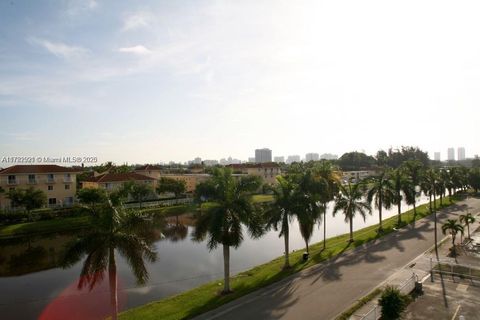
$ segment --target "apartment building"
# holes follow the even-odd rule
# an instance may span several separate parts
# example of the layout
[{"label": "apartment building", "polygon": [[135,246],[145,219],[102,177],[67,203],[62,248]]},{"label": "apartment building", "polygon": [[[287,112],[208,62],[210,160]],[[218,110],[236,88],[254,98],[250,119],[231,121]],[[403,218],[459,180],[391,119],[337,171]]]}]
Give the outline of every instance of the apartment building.
[{"label": "apartment building", "polygon": [[375,175],[377,173],[374,171],[346,171],[342,172],[342,179],[344,183],[350,182],[352,183],[356,183],[361,181],[367,178]]},{"label": "apartment building", "polygon": [[186,185],[186,191],[187,193],[191,193],[195,191],[197,185],[200,183],[205,181],[211,177],[211,175],[203,173],[194,173],[192,174],[163,174],[162,177],[170,178],[179,181],[184,181]]},{"label": "apartment building", "polygon": [[132,181],[142,183],[150,184],[154,189],[156,186],[157,180],[154,178],[134,172],[127,173],[107,173],[88,178],[82,181],[82,188],[100,188],[104,189],[108,191],[112,191],[116,190],[121,187],[124,183]]},{"label": "apartment building", "polygon": [[262,177],[264,183],[275,184],[277,183],[276,176],[280,175],[281,173],[280,165],[278,163],[270,162],[271,163],[239,164],[235,164],[227,166],[233,169],[234,173],[238,173],[251,175],[258,176]]},{"label": "apartment building", "polygon": [[150,177],[157,180],[160,179],[162,169],[161,168],[159,165],[145,165],[135,169],[135,173]]},{"label": "apartment building", "polygon": [[[71,206],[74,202],[76,191],[76,175],[80,173],[81,169],[66,167],[55,165],[16,165],[0,170],[0,187],[6,191],[13,189],[25,189],[31,187],[43,191],[47,197],[47,205],[51,207],[64,206]],[[0,208],[11,208],[11,204],[5,193],[0,193]]]}]

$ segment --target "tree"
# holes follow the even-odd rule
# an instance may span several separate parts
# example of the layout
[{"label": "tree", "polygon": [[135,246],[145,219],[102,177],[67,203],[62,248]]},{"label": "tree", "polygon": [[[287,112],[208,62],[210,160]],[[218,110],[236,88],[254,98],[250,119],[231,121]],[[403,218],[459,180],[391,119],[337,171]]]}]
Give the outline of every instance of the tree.
[{"label": "tree", "polygon": [[376,164],[376,159],[363,153],[357,152],[349,152],[344,154],[339,158],[337,162],[341,169],[347,171],[358,170],[362,170],[371,168]]},{"label": "tree", "polygon": [[278,176],[277,179],[278,183],[272,189],[274,200],[266,211],[265,213],[267,229],[273,228],[276,231],[280,230],[279,237],[284,237],[285,253],[285,258],[284,269],[290,268],[289,257],[289,224],[298,211],[298,200],[297,200],[299,193],[298,188],[300,187],[289,177]]},{"label": "tree", "polygon": [[148,197],[152,195],[153,191],[153,189],[151,185],[142,182],[128,181],[122,186],[122,190],[121,193],[130,195],[130,197],[135,200],[134,201],[139,203],[140,208],[142,208],[142,204]]},{"label": "tree", "polygon": [[365,221],[367,213],[371,214],[371,207],[369,203],[364,200],[364,195],[361,184],[351,184],[350,182],[346,186],[344,185],[339,186],[340,193],[335,200],[335,204],[333,214],[335,216],[337,212],[342,211],[345,217],[345,222],[350,223],[350,235],[349,242],[353,242],[353,219],[357,213],[361,215]]},{"label": "tree", "polygon": [[223,293],[226,294],[230,292],[230,247],[238,248],[243,240],[243,226],[246,226],[250,234],[254,238],[259,238],[263,233],[263,225],[259,211],[254,206],[251,199],[251,194],[257,190],[261,184],[261,178],[252,176],[243,177],[238,180],[233,177],[230,169],[227,168],[223,169],[215,169],[212,176],[209,180],[200,190],[207,193],[210,202],[201,205],[201,209],[197,217],[196,226],[193,235],[194,239],[200,241],[208,237],[208,241],[207,245],[210,250],[216,249],[218,245],[223,245],[224,271],[224,286]]},{"label": "tree", "polygon": [[42,207],[46,204],[47,198],[46,194],[42,191],[38,189],[32,188],[34,187],[30,187],[26,189],[12,189],[7,192],[7,198],[9,198],[11,202],[13,207],[24,207],[27,213],[30,221],[31,219],[31,211]]},{"label": "tree", "polygon": [[467,227],[467,234],[469,239],[471,239],[470,235],[470,231],[469,226],[476,221],[475,217],[470,213],[466,212],[468,213],[465,215],[460,215],[459,220],[461,223],[465,223],[465,224]]},{"label": "tree", "polygon": [[404,199],[409,204],[413,204],[415,201],[415,189],[411,181],[405,173],[405,170],[401,167],[391,171],[391,183],[393,194],[394,194],[393,203],[397,205],[397,225],[400,226],[401,224],[401,204]]},{"label": "tree", "polygon": [[77,197],[80,203],[84,204],[89,206],[93,214],[96,215],[96,206],[103,203],[107,200],[106,192],[102,189],[96,188],[85,188],[83,189],[79,189],[77,192]]},{"label": "tree", "polygon": [[395,287],[391,286],[387,286],[383,291],[381,296],[379,300],[379,304],[381,307],[381,319],[388,320],[395,320],[400,319],[401,314],[405,309],[407,305],[407,297],[401,294],[400,290]]},{"label": "tree", "polygon": [[409,178],[411,182],[411,184],[413,196],[412,202],[414,209],[414,217],[415,219],[417,213],[416,210],[416,199],[418,195],[417,187],[418,188],[419,188],[421,180],[423,169],[424,168],[421,162],[416,160],[409,160],[403,163],[403,165],[405,169],[405,172]]},{"label": "tree", "polygon": [[383,231],[382,220],[382,208],[389,209],[395,201],[395,195],[393,191],[393,187],[391,182],[388,177],[387,171],[383,170],[379,176],[373,177],[367,181],[368,187],[367,195],[367,199],[370,204],[374,202],[375,206],[379,211],[379,232]]},{"label": "tree", "polygon": [[[437,241],[438,243],[437,234],[437,226],[436,203],[437,179],[437,174],[436,170],[432,169],[427,169],[422,178],[421,187],[425,194],[429,196],[429,206],[430,214],[434,213],[434,232],[435,250],[437,253]],[[432,196],[433,198],[433,208],[432,205]]]},{"label": "tree", "polygon": [[178,180],[171,178],[165,177],[161,177],[158,183],[157,187],[157,191],[159,194],[169,192],[174,193],[176,199],[181,194],[185,193],[186,191],[186,182],[182,180]]},{"label": "tree", "polygon": [[468,177],[468,181],[470,186],[474,189],[476,193],[478,193],[480,189],[480,168],[472,168],[469,172]]},{"label": "tree", "polygon": [[447,232],[451,235],[452,239],[452,253],[455,254],[456,252],[455,245],[455,241],[457,233],[459,232],[463,235],[464,230],[463,226],[456,221],[458,220],[448,219],[447,220],[442,226],[442,230],[443,234],[446,234]]},{"label": "tree", "polygon": [[327,161],[323,161],[314,167],[314,177],[319,184],[320,182],[320,188],[319,192],[320,196],[320,201],[322,205],[323,209],[323,224],[324,228],[323,233],[323,248],[326,249],[326,220],[327,204],[331,201],[333,201],[335,197],[338,193],[339,186],[341,183],[341,173],[337,167],[333,166],[331,162]]},{"label": "tree", "polygon": [[69,268],[85,257],[78,286],[81,289],[88,286],[91,291],[104,277],[104,273],[108,270],[108,282],[109,280],[112,319],[117,319],[118,310],[116,253],[122,256],[132,270],[138,284],[142,286],[148,279],[148,272],[144,261],[154,262],[156,258],[152,239],[140,236],[137,230],[145,230],[144,226],[137,226],[146,222],[132,214],[111,205],[109,200],[110,205],[102,207],[98,215],[94,217],[94,222],[88,232],[83,236],[77,238],[67,245],[62,262],[63,268]]}]

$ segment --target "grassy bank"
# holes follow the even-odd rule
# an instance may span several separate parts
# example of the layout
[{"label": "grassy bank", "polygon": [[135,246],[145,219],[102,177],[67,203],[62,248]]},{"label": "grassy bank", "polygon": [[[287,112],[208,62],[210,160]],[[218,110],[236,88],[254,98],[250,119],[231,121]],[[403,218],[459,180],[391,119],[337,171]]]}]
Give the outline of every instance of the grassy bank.
[{"label": "grassy bank", "polygon": [[[121,319],[187,319],[213,309],[242,296],[285,278],[306,268],[336,256],[346,251],[351,250],[368,242],[379,238],[394,231],[397,220],[397,215],[383,221],[384,231],[381,235],[377,233],[377,225],[364,228],[354,232],[354,243],[346,243],[350,235],[346,234],[327,239],[326,244],[327,250],[322,250],[323,246],[322,242],[315,244],[310,247],[311,258],[305,263],[302,259],[302,250],[298,250],[290,255],[292,268],[288,270],[282,270],[284,260],[283,256],[239,274],[231,279],[231,285],[234,292],[226,296],[218,295],[222,288],[222,281],[214,281],[178,295],[129,310],[121,314]],[[428,204],[417,207],[416,220],[429,215]],[[402,220],[407,223],[414,222],[414,214],[411,210],[402,214]],[[443,207],[448,206],[456,201],[447,197],[443,202]],[[437,206],[440,207],[440,201],[437,201]]]},{"label": "grassy bank", "polygon": [[[91,224],[91,219],[89,215],[85,215],[83,216],[54,218],[50,220],[45,220],[21,223],[3,226],[0,226],[0,239],[9,239],[21,237],[28,235],[34,235],[67,231],[72,230],[76,230],[89,227]],[[176,206],[155,208],[143,209],[141,213],[152,214],[163,214],[168,216],[170,215],[181,214],[195,209],[195,205],[178,205]]]}]

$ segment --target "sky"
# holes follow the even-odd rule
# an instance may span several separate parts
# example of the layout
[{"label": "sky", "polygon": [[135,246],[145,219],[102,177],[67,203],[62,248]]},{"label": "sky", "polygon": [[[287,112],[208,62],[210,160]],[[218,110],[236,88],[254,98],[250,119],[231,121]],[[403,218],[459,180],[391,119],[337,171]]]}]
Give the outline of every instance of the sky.
[{"label": "sky", "polygon": [[356,150],[372,154],[381,149],[411,144],[429,152],[440,151],[445,160],[448,147],[465,147],[468,158],[480,153],[478,126],[480,117],[480,1],[357,1],[283,1],[279,0],[205,1],[107,1],[95,0],[22,1],[10,0],[0,2],[0,157],[27,156],[56,156],[97,157],[100,162],[152,163],[189,160],[198,156],[204,159],[218,159],[230,156],[241,159],[252,157],[256,148],[270,147],[276,157],[310,152],[340,154]]}]

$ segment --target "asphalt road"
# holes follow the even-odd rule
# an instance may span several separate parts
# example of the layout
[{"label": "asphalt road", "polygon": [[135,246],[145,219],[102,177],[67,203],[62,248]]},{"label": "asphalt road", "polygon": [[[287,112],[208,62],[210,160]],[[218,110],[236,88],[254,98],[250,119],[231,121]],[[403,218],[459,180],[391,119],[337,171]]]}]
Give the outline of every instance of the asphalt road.
[{"label": "asphalt road", "polygon": [[[416,222],[414,226],[409,226],[375,241],[371,242],[323,263],[305,270],[282,281],[252,293],[196,318],[197,320],[210,319],[246,320],[261,319],[289,319],[293,320],[324,319],[332,319],[351,306],[354,302],[370,292],[397,271],[401,269],[412,260],[430,248],[434,242],[434,229],[433,216],[429,216]],[[467,208],[472,214],[480,211],[480,199],[470,198],[438,212],[438,240],[442,239],[441,222],[448,218],[455,218],[466,212]]]}]

